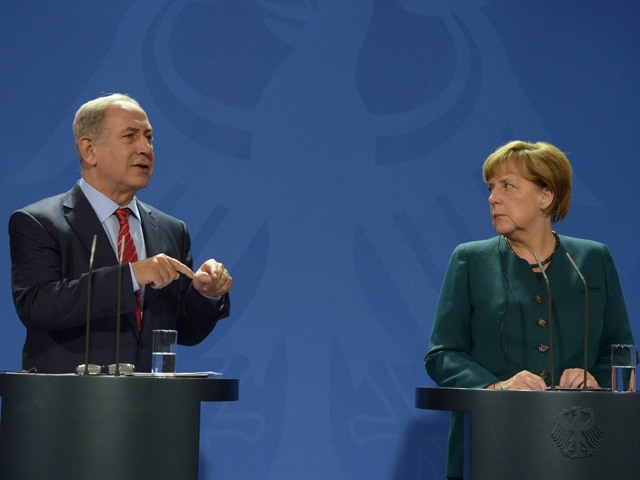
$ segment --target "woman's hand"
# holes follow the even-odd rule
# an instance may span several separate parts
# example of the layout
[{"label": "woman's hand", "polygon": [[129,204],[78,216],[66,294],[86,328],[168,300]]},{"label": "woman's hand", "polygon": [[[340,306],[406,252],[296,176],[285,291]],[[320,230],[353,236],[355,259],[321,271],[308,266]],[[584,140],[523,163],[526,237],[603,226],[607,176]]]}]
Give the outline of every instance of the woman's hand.
[{"label": "woman's hand", "polygon": [[545,390],[547,387],[544,381],[540,376],[525,370],[523,370],[512,377],[506,380],[489,385],[486,389],[505,390]]},{"label": "woman's hand", "polygon": [[[584,383],[584,370],[580,368],[571,368],[564,371],[561,376],[560,381],[558,386],[561,388],[582,388]],[[598,388],[600,387],[598,383],[592,375],[587,371],[587,388]]]}]

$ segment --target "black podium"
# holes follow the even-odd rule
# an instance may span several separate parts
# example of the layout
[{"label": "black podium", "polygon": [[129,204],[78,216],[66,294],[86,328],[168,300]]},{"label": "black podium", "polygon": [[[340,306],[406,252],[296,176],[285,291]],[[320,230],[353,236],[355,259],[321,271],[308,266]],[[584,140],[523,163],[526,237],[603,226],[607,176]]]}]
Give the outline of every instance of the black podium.
[{"label": "black podium", "polygon": [[0,395],[2,399],[0,430],[0,479],[39,480],[136,479],[198,480],[200,403],[208,401],[233,401],[238,399],[238,380],[234,379],[86,376],[70,376],[0,373]]},{"label": "black podium", "polygon": [[505,391],[417,387],[416,392],[416,408],[467,412],[469,431],[464,433],[470,444],[469,479],[474,480],[531,480],[536,479],[623,480],[640,478],[640,393],[614,393],[603,391]]}]

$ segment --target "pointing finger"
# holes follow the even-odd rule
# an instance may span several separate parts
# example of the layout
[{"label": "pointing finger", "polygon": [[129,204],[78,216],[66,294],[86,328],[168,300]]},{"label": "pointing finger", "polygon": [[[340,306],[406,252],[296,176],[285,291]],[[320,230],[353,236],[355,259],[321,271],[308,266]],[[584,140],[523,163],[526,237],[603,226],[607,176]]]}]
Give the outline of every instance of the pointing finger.
[{"label": "pointing finger", "polygon": [[194,278],[194,274],[192,270],[188,267],[179,261],[173,258],[169,257],[167,257],[167,258],[176,271],[183,274],[189,278],[192,279]]}]

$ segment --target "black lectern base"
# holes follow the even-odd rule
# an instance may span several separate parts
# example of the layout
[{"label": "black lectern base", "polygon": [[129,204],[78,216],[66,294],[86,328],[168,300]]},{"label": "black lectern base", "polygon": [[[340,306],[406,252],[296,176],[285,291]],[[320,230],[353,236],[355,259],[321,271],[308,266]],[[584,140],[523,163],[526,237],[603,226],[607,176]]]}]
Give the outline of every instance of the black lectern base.
[{"label": "black lectern base", "polygon": [[640,451],[640,393],[614,393],[603,391],[506,391],[418,387],[416,391],[416,408],[468,412],[470,420],[470,475],[464,478],[474,480],[536,480],[540,479],[623,480],[640,478],[637,457]]},{"label": "black lectern base", "polygon": [[238,399],[238,379],[218,379],[64,376],[33,374],[1,374],[0,379],[0,394],[2,398],[0,445],[0,478],[21,480],[154,479],[198,479],[200,401],[230,401]]}]

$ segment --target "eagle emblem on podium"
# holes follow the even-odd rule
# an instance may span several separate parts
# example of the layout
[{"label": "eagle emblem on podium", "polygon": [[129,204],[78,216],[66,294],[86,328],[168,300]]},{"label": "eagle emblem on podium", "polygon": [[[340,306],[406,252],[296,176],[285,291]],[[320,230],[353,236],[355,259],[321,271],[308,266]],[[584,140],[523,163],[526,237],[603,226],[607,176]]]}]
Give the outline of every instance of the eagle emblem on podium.
[{"label": "eagle emblem on podium", "polygon": [[603,432],[595,419],[595,414],[591,408],[572,407],[563,410],[559,413],[557,422],[551,434],[553,439],[563,456],[574,459],[581,459],[593,455],[597,445],[603,436]]}]

